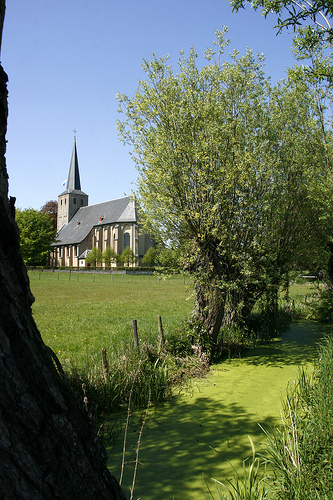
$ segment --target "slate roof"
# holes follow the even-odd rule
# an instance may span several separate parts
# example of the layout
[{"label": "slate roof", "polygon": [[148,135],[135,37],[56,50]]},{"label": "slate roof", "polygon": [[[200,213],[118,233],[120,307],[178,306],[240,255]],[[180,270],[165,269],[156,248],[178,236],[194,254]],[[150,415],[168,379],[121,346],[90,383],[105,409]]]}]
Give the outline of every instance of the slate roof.
[{"label": "slate roof", "polygon": [[73,193],[78,195],[85,194],[81,189],[81,184],[80,180],[79,167],[77,150],[76,143],[76,138],[74,135],[74,142],[69,171],[66,187],[65,191],[60,194],[59,196],[64,194]]},{"label": "slate roof", "polygon": [[117,199],[97,204],[80,208],[75,214],[68,224],[64,225],[59,232],[52,246],[78,244],[84,240],[95,226],[104,226],[108,224],[137,222],[137,215],[135,207],[135,202],[131,197],[127,196],[122,198]]}]

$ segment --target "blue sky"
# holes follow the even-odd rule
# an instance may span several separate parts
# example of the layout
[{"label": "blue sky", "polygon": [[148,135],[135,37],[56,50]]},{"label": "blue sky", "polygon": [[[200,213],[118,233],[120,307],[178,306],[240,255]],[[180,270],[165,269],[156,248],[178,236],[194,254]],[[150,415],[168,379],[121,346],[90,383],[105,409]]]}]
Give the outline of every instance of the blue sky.
[{"label": "blue sky", "polygon": [[89,195],[89,205],[130,194],[135,187],[137,172],[126,148],[118,140],[116,122],[118,117],[116,96],[117,92],[133,95],[137,87],[137,80],[143,77],[142,60],[151,58],[152,51],[158,56],[170,55],[170,62],[175,69],[180,50],[187,52],[192,45],[202,55],[207,47],[212,47],[216,29],[221,29],[224,25],[229,26],[230,52],[235,48],[244,53],[247,47],[266,55],[266,71],[274,83],[285,76],[285,69],[295,64],[291,51],[292,33],[286,32],[278,36],[273,28],[276,21],[275,15],[266,21],[260,13],[248,9],[239,13],[233,13],[228,0],[168,0],[161,2],[150,0],[56,0],[8,0],[2,44],[1,62],[9,78],[9,116],[7,138],[7,165],[10,181],[9,195],[17,197],[17,208],[39,208],[46,202],[57,198],[63,189],[62,183],[67,177],[73,144],[73,130],[77,129],[77,142],[82,190]]}]

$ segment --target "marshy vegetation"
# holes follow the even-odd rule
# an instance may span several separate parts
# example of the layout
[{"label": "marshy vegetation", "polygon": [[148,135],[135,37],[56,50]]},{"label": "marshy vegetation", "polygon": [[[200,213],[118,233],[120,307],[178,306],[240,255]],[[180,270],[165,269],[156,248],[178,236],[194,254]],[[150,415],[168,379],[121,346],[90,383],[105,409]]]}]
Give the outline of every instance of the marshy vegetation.
[{"label": "marshy vegetation", "polygon": [[297,379],[289,384],[284,407],[281,413],[282,420],[281,425],[270,429],[263,429],[267,439],[265,444],[257,454],[252,442],[252,458],[243,462],[243,469],[235,474],[234,479],[228,482],[227,487],[221,482],[217,480],[217,493],[211,493],[210,498],[224,500],[278,500],[306,500],[313,499],[321,500],[333,498],[333,430],[332,426],[333,410],[333,337],[326,337],[320,346],[313,373],[309,374],[302,368]]},{"label": "marshy vegetation", "polygon": [[[114,445],[120,432],[119,424],[100,428],[101,418],[121,410],[125,416],[129,403],[133,410],[164,402],[170,398],[176,387],[189,384],[192,376],[205,374],[208,369],[207,358],[191,348],[196,340],[187,325],[193,305],[190,279],[175,275],[169,281],[153,276],[73,274],[75,273],[30,273],[32,291],[37,299],[33,309],[35,319],[45,342],[58,355],[79,404],[86,405],[107,445]],[[332,460],[330,423],[332,415],[332,363],[333,345],[329,339],[322,345],[312,378],[302,372],[300,379],[289,387],[282,425],[265,431],[267,436],[265,449],[253,450],[252,460],[245,461],[243,469],[238,467],[236,478],[229,485],[229,491],[217,482],[217,489],[210,484],[210,498],[231,499],[280,499],[331,498],[328,488],[332,488]],[[312,317],[318,309],[320,288],[301,280],[290,288],[288,302],[281,298],[281,326],[285,319]],[[262,343],[258,331],[242,331],[235,329],[225,332],[220,352],[228,359],[240,356],[243,350]],[[157,316],[162,315],[166,342],[162,349],[159,342]],[[133,346],[132,321],[135,317],[138,323],[139,349]],[[101,351],[104,347],[107,358],[108,369],[103,365]],[[259,314],[254,314],[254,325],[260,324]]]}]

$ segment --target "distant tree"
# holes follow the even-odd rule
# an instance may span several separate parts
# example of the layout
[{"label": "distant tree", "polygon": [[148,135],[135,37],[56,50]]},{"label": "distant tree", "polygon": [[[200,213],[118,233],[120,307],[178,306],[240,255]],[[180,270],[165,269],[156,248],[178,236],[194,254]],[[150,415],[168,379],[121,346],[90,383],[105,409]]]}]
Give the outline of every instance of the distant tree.
[{"label": "distant tree", "polygon": [[183,269],[183,252],[175,246],[170,247],[159,247],[157,252],[155,264],[157,271],[168,275],[179,272]]},{"label": "distant tree", "polygon": [[56,230],[57,224],[58,202],[54,200],[51,200],[47,202],[42,206],[40,211],[43,213],[47,213],[52,221],[53,225]]},{"label": "distant tree", "polygon": [[123,251],[120,257],[120,261],[125,265],[129,267],[129,266],[133,266],[133,265],[136,261],[137,260],[133,251],[130,247],[126,247]]},{"label": "distant tree", "polygon": [[110,247],[107,247],[103,253],[102,255],[102,259],[108,268],[109,266],[110,268],[111,264],[119,262],[118,261],[120,256]]},{"label": "distant tree", "polygon": [[154,247],[150,247],[145,254],[142,259],[142,263],[145,264],[150,267],[154,267],[155,265],[157,253],[156,249]]},{"label": "distant tree", "polygon": [[16,220],[20,233],[20,241],[21,251],[24,262],[28,265],[45,265],[47,262],[48,256],[51,249],[51,244],[54,240],[56,230],[48,214],[31,208],[23,210],[16,210]]},{"label": "distant tree", "polygon": [[102,253],[100,249],[96,247],[93,247],[86,257],[86,263],[93,265],[95,267],[96,267],[98,263],[102,263],[103,259],[103,257]]}]

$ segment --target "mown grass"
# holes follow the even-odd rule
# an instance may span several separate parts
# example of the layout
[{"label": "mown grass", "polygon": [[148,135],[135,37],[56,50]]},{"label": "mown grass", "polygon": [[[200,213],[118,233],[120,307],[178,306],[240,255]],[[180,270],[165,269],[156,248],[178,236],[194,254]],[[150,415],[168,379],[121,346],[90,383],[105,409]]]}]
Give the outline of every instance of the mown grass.
[{"label": "mown grass", "polygon": [[157,344],[158,327],[157,316],[161,315],[166,336],[190,316],[193,305],[189,280],[177,275],[167,280],[152,276],[84,274],[68,273],[30,272],[29,275],[32,292],[36,300],[33,306],[33,314],[44,341],[57,355],[63,364],[70,360],[78,366],[86,364],[88,358],[100,352],[102,347],[119,354],[133,345],[132,328],[132,320],[137,319],[139,337],[140,341],[153,345]]},{"label": "mown grass", "polygon": [[[158,334],[158,314],[162,317],[164,333],[167,340],[188,317],[193,307],[189,281],[177,275],[166,281],[154,276],[58,273],[30,273],[31,289],[37,300],[33,306],[34,317],[44,341],[58,357],[64,370],[66,379],[79,402],[84,403],[92,414],[99,415],[112,412],[127,404],[130,398],[132,407],[144,407],[148,402],[157,403],[164,401],[171,393],[171,388],[177,381],[186,380],[194,373],[207,369],[206,361],[190,355],[181,360],[171,354],[166,345],[160,348]],[[133,347],[132,319],[138,320],[139,350]],[[102,364],[101,349],[106,349],[108,369]]]},{"label": "mown grass", "polygon": [[[140,341],[156,346],[158,330],[157,316],[161,315],[166,336],[182,329],[192,310],[194,298],[190,279],[177,275],[165,280],[156,276],[138,275],[122,275],[58,272],[37,272],[30,271],[29,275],[32,292],[36,299],[33,308],[33,314],[44,341],[57,355],[62,363],[74,362],[76,366],[84,365],[90,357],[99,353],[102,347],[119,354],[133,344],[132,333],[132,320],[136,319],[138,323],[138,330]],[[309,311],[309,302],[318,295],[312,283],[292,284],[289,295],[291,303],[305,318]]]}]

